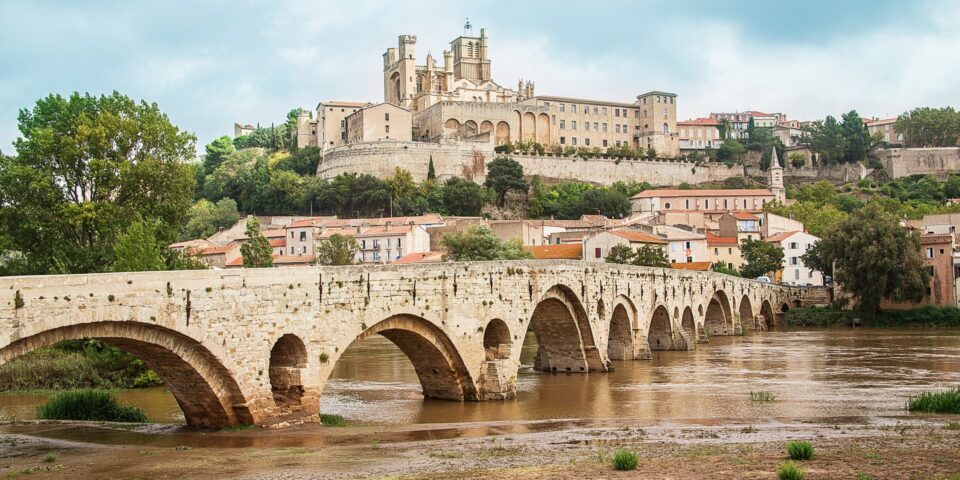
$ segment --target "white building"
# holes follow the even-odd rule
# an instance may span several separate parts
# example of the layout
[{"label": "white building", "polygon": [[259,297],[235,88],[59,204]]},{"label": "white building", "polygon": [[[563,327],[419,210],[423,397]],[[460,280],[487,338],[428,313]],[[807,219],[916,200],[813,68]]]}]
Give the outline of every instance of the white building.
[{"label": "white building", "polygon": [[767,242],[777,244],[783,249],[784,255],[782,274],[779,279],[783,283],[793,285],[823,285],[823,278],[821,273],[805,266],[801,257],[821,239],[808,233],[800,231],[795,232],[777,233],[766,238]]}]

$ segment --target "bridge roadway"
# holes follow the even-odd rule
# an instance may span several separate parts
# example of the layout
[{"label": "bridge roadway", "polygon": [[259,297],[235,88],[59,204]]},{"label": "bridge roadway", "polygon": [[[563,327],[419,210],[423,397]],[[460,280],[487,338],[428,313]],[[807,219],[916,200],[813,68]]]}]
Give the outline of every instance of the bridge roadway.
[{"label": "bridge roadway", "polygon": [[378,333],[395,343],[412,362],[426,397],[463,401],[507,399],[515,395],[521,347],[528,332],[535,332],[539,345],[534,368],[546,372],[605,372],[610,360],[649,359],[655,350],[688,350],[716,335],[732,335],[777,324],[788,308],[814,302],[814,290],[765,284],[715,273],[570,261],[507,261],[410,265],[281,268],[10,277],[0,278],[0,292],[8,292],[0,307],[0,363],[66,339],[96,338],[134,354],[160,375],[172,391],[190,426],[220,427],[246,423],[279,426],[316,419],[323,387],[339,357],[353,344]]}]

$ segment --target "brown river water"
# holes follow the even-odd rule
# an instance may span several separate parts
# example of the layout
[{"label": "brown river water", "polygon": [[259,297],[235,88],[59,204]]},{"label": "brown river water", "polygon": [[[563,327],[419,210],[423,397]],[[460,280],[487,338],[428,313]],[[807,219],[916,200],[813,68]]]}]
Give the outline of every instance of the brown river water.
[{"label": "brown river water", "polygon": [[[516,400],[464,403],[423,399],[414,369],[401,351],[379,335],[352,346],[339,361],[322,397],[321,412],[340,414],[353,423],[363,425],[412,426],[420,424],[560,421],[615,423],[620,419],[650,423],[695,423],[709,425],[772,421],[830,421],[905,416],[905,399],[913,393],[960,385],[960,331],[937,329],[830,329],[762,332],[739,337],[715,337],[691,352],[655,352],[652,361],[614,362],[612,373],[548,374],[531,370],[537,343],[533,334],[526,337]],[[119,392],[120,401],[141,407],[156,423],[183,423],[183,416],[171,394],[163,387]],[[36,405],[44,401],[45,395],[0,393],[0,420],[33,420]],[[776,395],[776,402],[751,402],[750,391],[765,391]]]}]

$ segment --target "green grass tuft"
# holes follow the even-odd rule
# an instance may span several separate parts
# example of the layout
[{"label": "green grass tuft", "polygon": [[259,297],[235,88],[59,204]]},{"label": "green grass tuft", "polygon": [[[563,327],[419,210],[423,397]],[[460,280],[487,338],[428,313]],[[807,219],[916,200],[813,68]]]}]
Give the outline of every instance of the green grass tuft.
[{"label": "green grass tuft", "polygon": [[857,474],[856,480],[873,480],[873,477],[864,473],[861,472]]},{"label": "green grass tuft", "polygon": [[339,415],[333,414],[324,414],[319,414],[321,421],[324,426],[335,427],[342,427],[347,425],[348,423],[345,418]]},{"label": "green grass tuft", "polygon": [[908,412],[924,412],[941,413],[960,414],[960,387],[957,388],[934,392],[924,392],[909,398],[907,405]]},{"label": "green grass tuft", "polygon": [[751,391],[750,393],[751,401],[756,402],[772,402],[777,399],[776,395],[775,395],[770,392],[763,391],[759,391],[755,392]]},{"label": "green grass tuft", "polygon": [[638,458],[637,454],[624,448],[619,448],[614,454],[612,458],[612,464],[614,469],[623,471],[636,469],[638,464]]},{"label": "green grass tuft", "polygon": [[948,422],[944,427],[945,429],[955,431],[960,430],[960,422]]},{"label": "green grass tuft", "polygon": [[791,461],[787,461],[779,465],[777,472],[777,476],[778,480],[803,480],[805,477],[805,471],[797,464]]},{"label": "green grass tuft", "polygon": [[79,390],[56,393],[46,403],[37,407],[37,417],[43,419],[93,421],[136,422],[143,423],[148,421],[147,416],[137,407],[120,404],[110,392],[95,390]]},{"label": "green grass tuft", "polygon": [[56,453],[54,452],[48,452],[44,458],[44,462],[48,463],[52,463],[56,461],[57,461],[58,457]]},{"label": "green grass tuft", "polygon": [[793,441],[787,444],[786,450],[791,460],[809,460],[813,458],[814,453],[814,449],[810,442],[804,441]]}]

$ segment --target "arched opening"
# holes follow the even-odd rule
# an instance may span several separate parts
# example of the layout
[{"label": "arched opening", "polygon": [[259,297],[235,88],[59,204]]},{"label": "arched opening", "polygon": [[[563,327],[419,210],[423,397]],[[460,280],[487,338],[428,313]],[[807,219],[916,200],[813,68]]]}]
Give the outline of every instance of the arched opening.
[{"label": "arched opening", "polygon": [[548,114],[542,113],[537,116],[537,125],[536,130],[537,142],[543,145],[548,145],[551,140],[551,135],[550,120]]},{"label": "arched opening", "polygon": [[716,291],[708,304],[705,316],[704,327],[709,335],[731,335],[733,325],[730,305],[726,295],[723,291]]},{"label": "arched opening", "polygon": [[464,122],[463,127],[464,125],[465,135],[470,136],[478,134],[478,126],[476,122],[472,120],[467,120],[469,121]]},{"label": "arched opening", "polygon": [[782,303],[779,310],[776,314],[775,319],[775,325],[780,326],[785,325],[786,321],[785,322],[786,313],[790,310],[790,306],[786,303]]},{"label": "arched opening", "polygon": [[772,307],[769,301],[763,300],[761,307],[761,311],[760,313],[762,317],[760,320],[765,326],[766,328],[770,328],[775,324],[776,320]]},{"label": "arched opening", "polygon": [[[475,383],[453,343],[439,327],[419,316],[402,314],[389,317],[368,328],[356,337],[350,345],[341,350],[345,353],[365,340],[376,335],[384,337],[399,349],[413,367],[424,397],[449,400],[479,400]],[[337,372],[339,376],[348,376],[353,372]]]},{"label": "arched opening", "polygon": [[499,319],[493,319],[487,325],[484,332],[483,343],[485,354],[485,359],[489,361],[509,358],[511,351],[512,342],[510,336],[510,332],[506,323]]},{"label": "arched opening", "polygon": [[183,413],[187,425],[195,427],[217,428],[254,422],[246,400],[230,371],[214,353],[192,338],[161,326],[130,321],[116,322],[107,321],[88,323],[52,329],[22,338],[0,350],[0,365],[34,350],[68,340],[95,339],[124,350],[142,361],[161,378],[170,390]]},{"label": "arched opening", "polygon": [[793,308],[800,308],[802,305],[801,301],[799,299],[795,299],[790,302],[790,307]]},{"label": "arched opening", "polygon": [[649,346],[651,350],[670,350],[674,349],[672,338],[672,330],[668,310],[662,305],[655,309],[652,315],[647,336]]},{"label": "arched opening", "polygon": [[748,297],[745,294],[740,301],[739,310],[739,315],[742,329],[745,331],[755,330],[756,326],[752,305]]},{"label": "arched opening", "polygon": [[444,130],[447,135],[455,135],[459,133],[460,126],[460,122],[456,119],[450,118],[444,124]]},{"label": "arched opening", "polygon": [[501,121],[496,124],[495,141],[496,145],[501,145],[506,144],[511,142],[510,126],[507,122]]},{"label": "arched opening", "polygon": [[276,341],[271,350],[268,371],[272,395],[276,406],[283,409],[299,406],[305,390],[302,379],[302,371],[307,365],[307,358],[306,347],[300,338],[292,334],[285,334]]},{"label": "arched opening", "polygon": [[530,324],[538,342],[538,346],[534,367],[538,371],[568,372],[604,371],[606,368],[597,350],[587,314],[577,296],[567,286],[557,285],[547,291],[537,305],[532,315]]},{"label": "arched opening", "polygon": [[391,76],[391,84],[393,88],[394,99],[398,102],[402,101],[401,94],[401,83],[400,76],[399,72],[394,72]]},{"label": "arched opening", "polygon": [[631,313],[623,303],[615,305],[610,322],[608,340],[607,355],[610,360],[631,360],[635,358],[635,352],[632,331]]},{"label": "arched opening", "polygon": [[492,132],[494,128],[493,123],[485,120],[480,123],[479,129],[480,133],[485,133]]},{"label": "arched opening", "polygon": [[521,132],[522,140],[527,141],[536,141],[536,116],[531,112],[524,112],[522,119]]},{"label": "arched opening", "polygon": [[686,307],[683,312],[681,323],[681,327],[691,341],[695,343],[697,338],[696,333],[696,326],[694,317],[693,312],[690,307]]},{"label": "arched opening", "polygon": [[605,305],[602,299],[599,299],[597,305],[597,313],[598,319],[602,322],[606,320],[606,316]]}]

